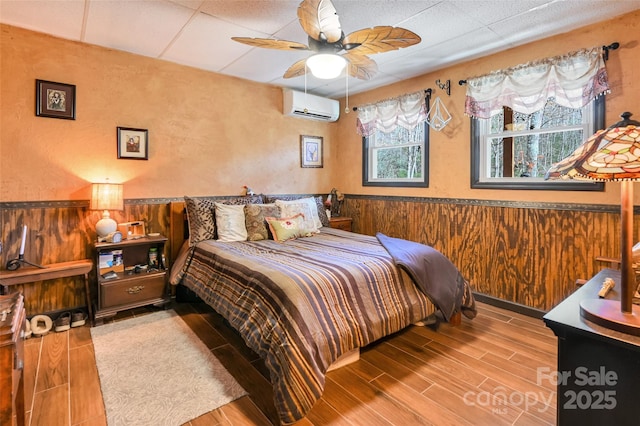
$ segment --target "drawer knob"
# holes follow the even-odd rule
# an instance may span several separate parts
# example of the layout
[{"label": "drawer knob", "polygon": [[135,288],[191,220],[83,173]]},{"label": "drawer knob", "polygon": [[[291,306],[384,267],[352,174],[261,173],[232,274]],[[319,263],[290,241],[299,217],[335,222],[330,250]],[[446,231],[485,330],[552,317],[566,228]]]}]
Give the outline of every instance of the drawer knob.
[{"label": "drawer knob", "polygon": [[145,286],[139,285],[138,286],[134,286],[127,289],[127,293],[132,294],[136,294],[143,290]]}]

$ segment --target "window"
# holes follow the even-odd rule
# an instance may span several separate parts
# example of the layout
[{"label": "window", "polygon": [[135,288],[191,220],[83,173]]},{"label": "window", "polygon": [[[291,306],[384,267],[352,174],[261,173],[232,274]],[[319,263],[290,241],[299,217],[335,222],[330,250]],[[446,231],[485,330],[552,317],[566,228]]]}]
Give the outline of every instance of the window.
[{"label": "window", "polygon": [[429,127],[425,122],[421,122],[411,130],[399,126],[387,134],[377,130],[370,136],[363,136],[363,186],[423,187],[428,187],[428,155]]},{"label": "window", "polygon": [[487,119],[479,119],[471,118],[471,188],[519,189],[572,190],[601,191],[605,188],[603,182],[579,181],[544,181],[544,175],[550,167],[570,154],[597,130],[604,128],[604,96],[600,96],[583,108],[571,108],[557,105],[552,98],[548,99],[543,108],[530,114],[517,113],[507,107]]}]

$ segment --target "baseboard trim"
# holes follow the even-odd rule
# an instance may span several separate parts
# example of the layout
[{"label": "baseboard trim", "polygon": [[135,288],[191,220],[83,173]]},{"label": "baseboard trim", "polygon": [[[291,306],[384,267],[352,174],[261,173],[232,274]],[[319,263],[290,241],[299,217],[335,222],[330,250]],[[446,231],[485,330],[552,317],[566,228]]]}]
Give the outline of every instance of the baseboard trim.
[{"label": "baseboard trim", "polygon": [[494,306],[538,319],[542,319],[547,312],[542,310],[502,299],[480,293],[473,292],[475,300],[486,304]]}]

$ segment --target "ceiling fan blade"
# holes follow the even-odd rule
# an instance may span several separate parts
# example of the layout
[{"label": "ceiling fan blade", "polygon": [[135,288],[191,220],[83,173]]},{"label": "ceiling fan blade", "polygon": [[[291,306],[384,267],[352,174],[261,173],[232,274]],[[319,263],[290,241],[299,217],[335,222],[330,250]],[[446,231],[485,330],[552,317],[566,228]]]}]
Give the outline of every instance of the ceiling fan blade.
[{"label": "ceiling fan blade", "polygon": [[358,30],[347,35],[343,41],[343,46],[351,53],[363,55],[380,53],[407,47],[418,43],[422,40],[418,35],[409,30],[400,27],[384,26],[377,26],[373,28]]},{"label": "ceiling fan blade", "polygon": [[241,37],[232,37],[232,40],[249,45],[256,47],[275,49],[282,50],[309,50],[309,47],[307,45],[300,43],[291,41],[270,39],[259,38]]},{"label": "ceiling fan blade", "polygon": [[343,36],[337,12],[330,0],[303,0],[300,4],[297,11],[300,23],[303,29],[309,36],[315,40],[323,42],[334,43],[340,40]]},{"label": "ceiling fan blade", "polygon": [[348,53],[341,56],[348,60],[348,71],[350,76],[363,80],[369,80],[373,78],[378,71],[378,67],[376,62],[367,56]]},{"label": "ceiling fan blade", "polygon": [[291,66],[289,67],[283,76],[285,78],[292,78],[304,75],[306,72],[306,62],[307,58],[300,60],[296,62]]}]

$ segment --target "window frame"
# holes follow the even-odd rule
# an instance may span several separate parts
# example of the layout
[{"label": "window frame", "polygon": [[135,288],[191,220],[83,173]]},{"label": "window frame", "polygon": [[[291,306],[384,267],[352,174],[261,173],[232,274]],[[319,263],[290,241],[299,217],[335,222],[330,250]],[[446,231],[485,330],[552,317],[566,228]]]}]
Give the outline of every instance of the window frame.
[{"label": "window frame", "polygon": [[365,136],[362,137],[363,154],[362,179],[362,186],[385,187],[412,187],[429,188],[429,149],[430,127],[426,121],[424,123],[424,136],[421,147],[424,167],[422,179],[418,181],[414,180],[410,181],[404,180],[406,178],[399,178],[394,180],[388,179],[383,181],[375,180],[369,180],[369,173],[370,169],[369,158],[370,158],[369,151],[369,137]]},{"label": "window frame", "polygon": [[[518,190],[549,190],[572,191],[604,191],[604,182],[580,180],[564,180],[527,182],[525,177],[520,181],[514,181],[513,178],[495,178],[490,182],[480,180],[481,162],[483,157],[481,152],[480,121],[472,117],[470,118],[471,164],[471,189],[495,189]],[[592,111],[592,121],[594,125],[594,132],[605,127],[605,95],[597,97],[593,102]]]}]

